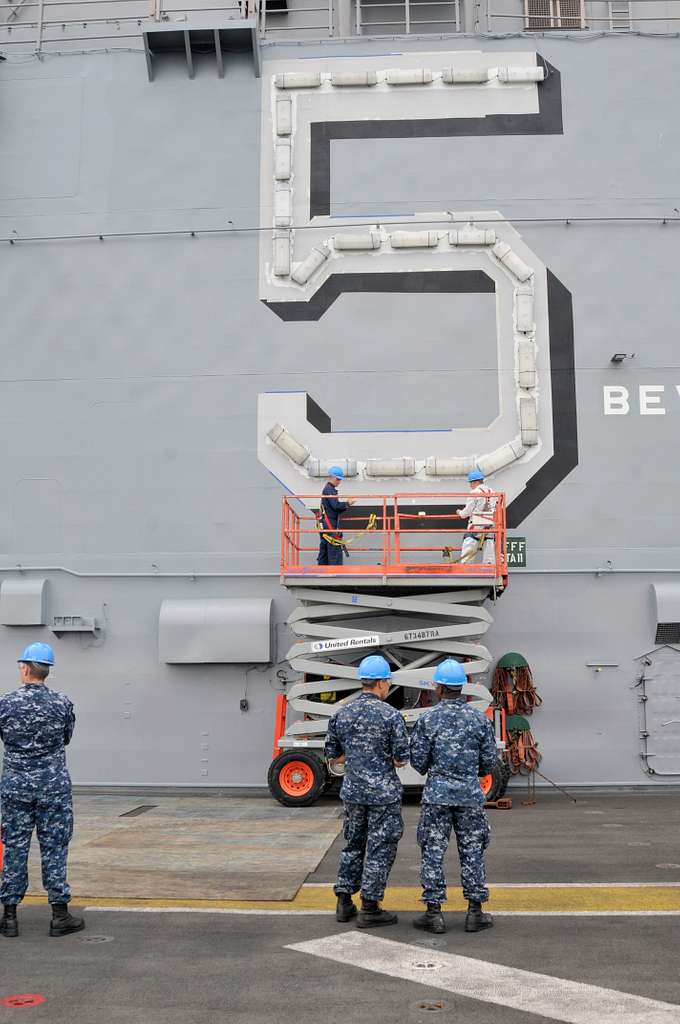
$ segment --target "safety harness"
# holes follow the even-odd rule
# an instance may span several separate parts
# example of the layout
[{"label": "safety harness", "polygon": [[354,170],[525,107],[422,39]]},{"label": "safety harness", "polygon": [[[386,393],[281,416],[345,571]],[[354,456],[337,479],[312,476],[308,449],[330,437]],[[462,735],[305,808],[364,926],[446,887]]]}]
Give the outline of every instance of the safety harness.
[{"label": "safety harness", "polygon": [[508,715],[529,715],[542,704],[542,699],[537,692],[533,681],[533,677],[529,667],[517,667],[509,669],[498,665],[495,671],[492,686],[492,693],[495,703],[500,707],[504,708]]},{"label": "safety harness", "polygon": [[[485,484],[481,484],[472,495],[477,494],[477,501],[484,497],[484,502],[481,510],[471,513],[467,534],[473,535],[477,546],[464,556],[450,546],[445,546],[442,550],[443,560],[455,563],[466,563],[471,562],[482,548],[494,523],[495,500],[487,496],[494,493]],[[486,529],[479,528],[486,525]]]},{"label": "safety harness", "polygon": [[377,513],[370,513],[367,520],[367,524],[365,529],[355,534],[348,540],[344,540],[342,532],[338,531],[334,531],[322,502],[321,508],[315,511],[315,518],[316,526],[321,538],[331,545],[341,547],[347,556],[349,555],[348,548],[368,533],[376,528],[377,520]]},{"label": "safety harness", "polygon": [[506,759],[511,773],[529,775],[537,769],[542,757],[531,731],[529,723],[524,716],[532,714],[533,710],[541,705],[542,700],[536,690],[530,668],[525,659],[513,653],[505,656],[500,660],[495,669],[491,690],[496,705],[505,710],[507,736]]},{"label": "safety harness", "polygon": [[506,720],[507,739],[506,756],[508,766],[513,774],[529,774],[537,769],[542,755],[538,749],[538,745],[531,732],[528,721],[520,715],[507,715]]}]

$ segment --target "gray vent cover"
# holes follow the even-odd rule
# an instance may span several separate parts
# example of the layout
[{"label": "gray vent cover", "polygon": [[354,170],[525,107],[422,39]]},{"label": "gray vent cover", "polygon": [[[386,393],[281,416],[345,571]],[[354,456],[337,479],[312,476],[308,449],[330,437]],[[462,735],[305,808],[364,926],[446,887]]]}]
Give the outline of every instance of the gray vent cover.
[{"label": "gray vent cover", "polygon": [[680,622],[657,623],[655,641],[658,644],[666,643],[671,644],[680,644]]},{"label": "gray vent cover", "polygon": [[651,585],[655,626],[655,643],[680,643],[680,583],[662,583]]}]

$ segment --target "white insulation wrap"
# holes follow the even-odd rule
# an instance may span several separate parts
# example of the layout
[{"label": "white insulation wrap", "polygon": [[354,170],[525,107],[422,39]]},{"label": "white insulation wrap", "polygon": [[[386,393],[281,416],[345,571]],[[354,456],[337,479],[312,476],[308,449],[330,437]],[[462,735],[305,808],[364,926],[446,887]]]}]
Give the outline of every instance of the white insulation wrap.
[{"label": "white insulation wrap", "polygon": [[438,232],[434,231],[397,231],[390,234],[390,243],[393,248],[402,248],[433,247],[438,245],[439,237]]},{"label": "white insulation wrap", "polygon": [[285,188],[281,188],[274,191],[274,227],[288,227],[291,223],[291,193],[289,189]]},{"label": "white insulation wrap", "polygon": [[520,285],[515,292],[515,304],[516,326],[517,332],[528,334],[535,332],[534,311],[534,298],[533,289],[527,285]]},{"label": "white insulation wrap", "polygon": [[321,72],[288,72],[275,75],[275,84],[277,89],[317,88],[321,85]]},{"label": "white insulation wrap", "polygon": [[273,243],[273,271],[275,276],[280,277],[284,277],[289,276],[291,263],[290,254],[290,239],[288,233],[275,235]]},{"label": "white insulation wrap", "polygon": [[372,230],[368,232],[336,235],[332,238],[335,249],[340,251],[347,250],[376,250],[380,248],[381,242],[380,232],[376,230]]},{"label": "white insulation wrap", "polygon": [[540,82],[544,80],[545,76],[544,68],[539,66],[521,67],[504,66],[497,69],[497,76],[499,81],[505,83],[532,82]]},{"label": "white insulation wrap", "polygon": [[476,456],[469,457],[447,458],[428,457],[426,464],[426,476],[464,477],[476,466]]},{"label": "white insulation wrap", "polygon": [[362,71],[354,72],[349,71],[345,72],[331,72],[331,84],[335,87],[346,87],[357,86],[361,87],[372,86],[377,83],[377,73],[374,71]]},{"label": "white insulation wrap", "polygon": [[521,395],[519,402],[519,407],[521,438],[522,444],[526,446],[532,446],[538,444],[538,429],[537,408],[536,399],[530,395]]},{"label": "white insulation wrap", "polygon": [[472,225],[467,226],[450,232],[449,237],[450,244],[456,246],[492,246],[496,244],[496,235],[495,231],[478,228]]},{"label": "white insulation wrap", "polygon": [[500,241],[493,247],[493,253],[506,269],[516,278],[521,282],[529,280],[533,273],[533,268],[529,267],[520,257],[515,254],[507,243]]},{"label": "white insulation wrap", "polygon": [[415,459],[408,457],[382,460],[367,460],[365,472],[367,477],[391,477],[414,476],[416,471]]},{"label": "white insulation wrap", "polygon": [[292,102],[290,98],[286,97],[276,99],[276,132],[278,136],[286,137],[291,135],[292,131]]},{"label": "white insulation wrap", "polygon": [[304,261],[298,265],[291,275],[293,280],[299,284],[305,284],[326,260],[330,254],[329,248],[325,244],[321,244],[313,248]]},{"label": "white insulation wrap", "polygon": [[267,437],[296,464],[301,465],[308,459],[310,453],[308,448],[293,438],[284,427],[277,423],[267,432]]},{"label": "white insulation wrap", "polygon": [[355,460],[343,458],[327,459],[322,459],[312,456],[307,462],[306,469],[311,477],[327,477],[330,466],[342,468],[346,477],[357,477],[357,465]]},{"label": "white insulation wrap", "polygon": [[428,84],[433,81],[433,75],[431,69],[391,69],[386,72],[386,81],[388,85],[407,85]]},{"label": "white insulation wrap", "polygon": [[277,180],[284,181],[290,179],[291,175],[291,147],[290,142],[280,142],[275,146],[274,157],[274,175]]},{"label": "white insulation wrap", "polygon": [[518,379],[519,387],[525,389],[533,389],[536,385],[536,351],[534,342],[530,340],[521,340],[518,345]]},{"label": "white insulation wrap", "polygon": [[487,476],[509,465],[518,459],[523,455],[525,450],[519,438],[516,438],[492,452],[477,459],[477,465],[482,472]]},{"label": "white insulation wrap", "polygon": [[475,84],[486,83],[489,79],[489,71],[487,67],[467,68],[461,68],[451,67],[442,70],[442,79],[447,84]]}]

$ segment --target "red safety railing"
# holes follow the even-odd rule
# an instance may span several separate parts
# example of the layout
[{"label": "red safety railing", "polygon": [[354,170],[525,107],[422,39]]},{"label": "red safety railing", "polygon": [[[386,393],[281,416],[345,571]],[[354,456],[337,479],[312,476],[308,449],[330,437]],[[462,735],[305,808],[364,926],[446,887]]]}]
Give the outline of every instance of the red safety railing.
[{"label": "red safety railing", "polygon": [[[493,524],[483,531],[486,541],[469,561],[460,562],[464,534],[475,532],[467,521],[456,517],[455,512],[469,501],[472,495],[468,492],[397,494],[390,496],[340,494],[340,500],[353,502],[340,519],[341,539],[332,531],[323,529],[319,516],[321,498],[320,494],[284,496],[282,506],[281,552],[281,575],[286,576],[409,576],[420,575],[485,578],[507,581],[505,495],[499,492],[489,492],[486,515],[493,518]],[[330,538],[331,547],[341,547],[343,557],[341,565],[318,565],[317,560],[322,535]]]}]

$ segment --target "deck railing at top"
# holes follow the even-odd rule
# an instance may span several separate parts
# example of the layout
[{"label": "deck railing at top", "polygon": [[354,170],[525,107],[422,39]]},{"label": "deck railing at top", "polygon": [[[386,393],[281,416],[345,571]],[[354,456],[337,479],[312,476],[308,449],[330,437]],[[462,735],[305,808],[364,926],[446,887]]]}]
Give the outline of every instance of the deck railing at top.
[{"label": "deck railing at top", "polygon": [[[329,576],[361,576],[372,577],[421,575],[484,578],[506,581],[507,575],[506,548],[506,507],[504,494],[492,491],[488,496],[489,527],[483,530],[485,541],[470,561],[460,561],[464,535],[473,532],[468,521],[457,518],[454,512],[471,498],[470,491],[440,494],[397,494],[390,496],[341,494],[340,500],[353,502],[340,519],[341,536],[325,527],[319,513],[321,499],[319,495],[284,496],[282,504],[281,548],[281,573],[283,577],[316,575]],[[317,565],[317,556],[322,538],[328,538],[329,546],[342,548],[343,562],[339,565]]]},{"label": "deck railing at top", "polygon": [[485,0],[486,17],[479,26],[479,31],[498,32],[524,31],[529,32],[610,32],[618,34],[628,32],[664,33],[677,31],[677,25],[680,20],[680,0],[581,0]]},{"label": "deck railing at top", "polygon": [[483,0],[473,9],[455,0],[351,0],[336,7],[333,0],[15,0],[0,0],[0,46],[7,54],[90,50],[81,44],[97,44],[93,49],[135,49],[144,28],[155,22],[176,22],[179,30],[187,20],[210,29],[217,20],[255,19],[261,36],[270,40],[319,39],[342,35],[399,36],[430,33],[448,35],[460,32],[605,32],[674,33],[680,20],[680,0],[513,0]]}]

